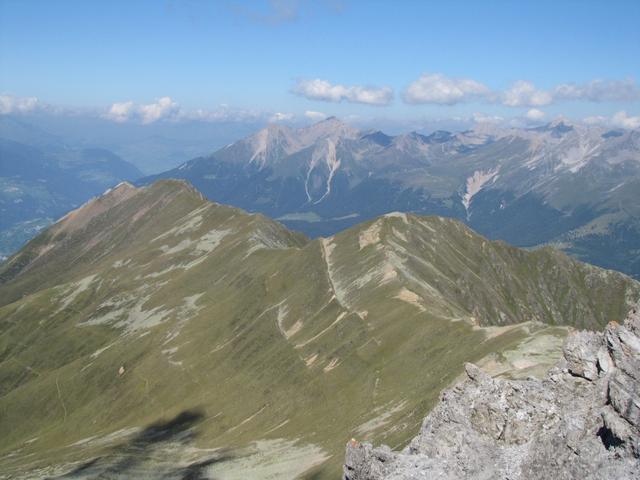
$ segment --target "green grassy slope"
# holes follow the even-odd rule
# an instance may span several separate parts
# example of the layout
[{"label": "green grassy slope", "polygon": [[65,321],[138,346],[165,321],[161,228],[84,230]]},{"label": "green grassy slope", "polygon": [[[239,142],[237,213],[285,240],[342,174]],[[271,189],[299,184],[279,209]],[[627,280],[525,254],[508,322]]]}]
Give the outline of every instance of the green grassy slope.
[{"label": "green grassy slope", "polygon": [[640,296],[640,285],[624,275],[581,264],[551,249],[528,252],[482,238],[457,221],[392,213],[329,238],[311,241],[262,216],[210,203],[182,181],[163,181],[138,190],[126,184],[70,214],[27,245],[0,269],[0,473],[30,478],[60,475],[76,468],[75,478],[88,478],[107,473],[139,478],[188,478],[189,472],[217,478],[336,478],[346,440],[353,437],[400,446],[414,435],[425,413],[436,403],[440,391],[455,379],[465,361],[479,361],[503,352],[507,358],[538,334],[563,336],[564,328],[546,329],[534,322],[595,328],[625,315],[628,301]]}]

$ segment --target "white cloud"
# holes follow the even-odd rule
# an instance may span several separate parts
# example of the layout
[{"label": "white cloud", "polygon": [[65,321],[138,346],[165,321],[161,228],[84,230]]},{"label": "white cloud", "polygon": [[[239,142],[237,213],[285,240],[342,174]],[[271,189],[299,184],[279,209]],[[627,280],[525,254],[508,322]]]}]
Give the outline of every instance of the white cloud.
[{"label": "white cloud", "polygon": [[624,111],[619,111],[610,117],[595,115],[597,116],[590,116],[583,119],[583,122],[590,125],[599,125],[607,127],[613,127],[629,129],[640,129],[640,116],[630,116]]},{"label": "white cloud", "polygon": [[175,118],[180,112],[180,106],[169,97],[162,97],[154,103],[140,106],[139,111],[144,124],[152,123],[159,120],[173,117]]},{"label": "white cloud", "polygon": [[118,102],[111,105],[104,117],[120,123],[131,120],[139,119],[144,124],[149,124],[164,119],[176,119],[183,113],[178,103],[174,102],[169,96],[159,98],[156,102],[149,104],[136,104],[132,101]]},{"label": "white cloud", "polygon": [[635,129],[640,128],[640,116],[628,116],[625,111],[620,111],[615,113],[611,119],[611,123],[615,126],[630,129]]},{"label": "white cloud", "polygon": [[533,108],[528,110],[525,116],[528,119],[534,121],[538,121],[542,120],[545,116],[545,112],[535,108]]},{"label": "white cloud", "polygon": [[617,80],[603,80],[597,79],[591,81],[584,85],[578,85],[573,83],[561,84],[554,88],[553,93],[554,99],[559,100],[563,99],[572,100],[586,100],[594,102],[613,101],[632,101],[640,99],[640,88],[633,79]]},{"label": "white cloud", "polygon": [[380,87],[348,86],[337,84],[332,84],[328,81],[319,79],[307,80],[302,79],[298,81],[292,90],[293,93],[311,100],[317,100],[331,102],[339,102],[344,101],[354,103],[359,103],[373,105],[388,105],[393,100],[393,90],[389,87]]},{"label": "white cloud", "polygon": [[313,121],[320,121],[328,117],[325,113],[316,111],[305,111],[304,116],[309,119]]},{"label": "white cloud", "polygon": [[217,122],[237,122],[263,120],[271,116],[271,114],[259,111],[239,109],[230,107],[229,105],[222,104],[213,109],[181,110],[178,119]]},{"label": "white cloud", "polygon": [[506,90],[493,92],[485,85],[472,79],[453,79],[437,73],[435,74],[424,74],[417,80],[410,84],[404,92],[403,97],[406,103],[415,104],[428,104],[449,105],[476,100],[481,100],[491,103],[501,103],[506,106],[513,107],[539,107],[563,101],[576,100],[595,102],[616,101],[633,101],[640,100],[640,87],[633,79],[615,80],[605,80],[597,79],[584,84],[564,83],[547,90],[537,88],[532,82],[525,80],[519,80],[514,83]]},{"label": "white cloud", "polygon": [[493,116],[478,112],[474,112],[472,116],[473,123],[492,124],[499,124],[503,122],[505,118],[498,116]]},{"label": "white cloud", "polygon": [[474,80],[468,79],[464,79],[450,78],[438,73],[434,74],[424,74],[419,78],[408,86],[403,95],[405,102],[412,104],[425,104],[429,103],[443,105],[450,105],[475,99],[488,97],[491,93],[488,87]]},{"label": "white cloud", "polygon": [[110,119],[116,122],[121,123],[126,121],[130,119],[134,112],[134,104],[131,100],[127,102],[123,102],[117,103],[112,104],[105,116]]},{"label": "white cloud", "polygon": [[528,81],[521,80],[516,82],[507,90],[502,95],[502,104],[512,107],[531,106],[540,106],[547,105],[553,102],[553,98],[550,93],[536,88],[534,84]]},{"label": "white cloud", "polygon": [[572,83],[560,84],[550,90],[541,90],[536,88],[534,84],[528,81],[521,80],[513,84],[511,88],[502,93],[502,104],[512,107],[533,106],[541,106],[568,100],[577,100],[594,102],[617,101],[631,101],[640,100],[640,88],[633,79],[617,80],[605,80],[595,79],[583,85]]},{"label": "white cloud", "polygon": [[275,112],[269,119],[270,122],[273,122],[288,121],[293,119],[295,115],[292,113],[287,113]]},{"label": "white cloud", "polygon": [[138,104],[132,101],[114,103],[102,113],[101,117],[120,123],[131,121],[147,124],[165,120],[174,121],[235,122],[251,122],[282,121],[291,119],[295,116],[290,113],[273,112],[239,109],[223,104],[211,109],[200,109],[188,110],[182,107],[170,97],[166,96],[158,99],[153,103],[147,104]]},{"label": "white cloud", "polygon": [[27,113],[34,111],[42,106],[41,102],[35,97],[17,97],[10,95],[0,95],[0,114]]},{"label": "white cloud", "polygon": [[592,125],[603,125],[607,124],[609,120],[607,117],[603,116],[588,116],[590,117],[586,117],[582,120],[585,124]]}]

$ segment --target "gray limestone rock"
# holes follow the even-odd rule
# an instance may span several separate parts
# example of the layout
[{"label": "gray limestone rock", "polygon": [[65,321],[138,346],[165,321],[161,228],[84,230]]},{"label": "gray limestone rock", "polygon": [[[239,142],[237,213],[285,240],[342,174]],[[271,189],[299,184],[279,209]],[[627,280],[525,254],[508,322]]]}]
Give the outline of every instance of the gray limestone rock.
[{"label": "gray limestone rock", "polygon": [[467,379],[442,393],[440,402],[425,419],[419,433],[402,452],[393,452],[387,447],[374,448],[371,444],[352,441],[347,445],[344,480],[481,479],[530,480],[543,478],[566,479],[640,479],[640,314],[637,306],[630,313],[623,326],[611,321],[604,333],[576,332],[567,339],[563,352],[565,357],[550,371],[544,380],[529,379],[520,381],[494,379],[473,364],[465,365]]},{"label": "gray limestone rock", "polygon": [[567,361],[567,367],[570,372],[593,381],[598,376],[597,357],[598,348],[601,343],[601,334],[593,332],[580,331],[578,332],[573,332],[568,336],[563,349],[564,356]]}]

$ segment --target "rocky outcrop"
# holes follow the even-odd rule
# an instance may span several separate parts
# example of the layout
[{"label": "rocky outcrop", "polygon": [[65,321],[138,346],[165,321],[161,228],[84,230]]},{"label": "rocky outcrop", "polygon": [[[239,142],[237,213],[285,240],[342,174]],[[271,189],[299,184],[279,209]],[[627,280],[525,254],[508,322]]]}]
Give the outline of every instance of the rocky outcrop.
[{"label": "rocky outcrop", "polygon": [[472,364],[465,365],[467,379],[443,393],[439,405],[425,418],[420,432],[402,452],[394,452],[385,446],[375,448],[370,444],[352,440],[347,444],[344,480],[475,479],[640,479],[640,302],[629,314],[623,325],[613,322],[609,323],[603,333],[575,332],[568,337],[563,350],[564,358],[549,372],[544,380],[530,379],[523,381],[494,379]]}]

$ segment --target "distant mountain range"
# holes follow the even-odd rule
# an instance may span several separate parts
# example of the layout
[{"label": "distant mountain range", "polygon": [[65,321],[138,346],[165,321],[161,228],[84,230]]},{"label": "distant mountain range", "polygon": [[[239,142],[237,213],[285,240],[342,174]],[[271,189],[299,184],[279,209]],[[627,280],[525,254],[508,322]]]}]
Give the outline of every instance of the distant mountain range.
[{"label": "distant mountain range", "polygon": [[272,125],[209,156],[196,158],[162,174],[142,179],[139,184],[148,184],[160,178],[185,178],[210,199],[268,215],[312,237],[331,235],[352,225],[392,211],[443,215],[461,220],[488,237],[527,247],[551,244],[585,261],[640,277],[640,131],[614,130],[557,121],[542,127],[527,129],[503,129],[486,126],[460,133],[439,131],[427,136],[416,133],[390,136],[378,131],[358,131],[333,117],[308,127],[297,129]]},{"label": "distant mountain range", "polygon": [[[520,377],[539,374],[555,361],[568,326],[595,329],[623,316],[640,294],[640,284],[625,275],[579,262],[550,247],[527,251],[485,239],[457,220],[394,212],[326,238],[311,240],[261,215],[211,203],[184,181],[168,180],[141,188],[122,184],[58,220],[0,267],[0,472],[10,478],[338,478],[344,442],[351,437],[399,446],[417,433],[423,416],[438,402],[439,392],[463,372],[463,362],[475,362],[493,374]],[[332,196],[336,184],[308,181],[306,192],[313,201]],[[265,171],[269,155],[254,158],[256,172]],[[329,139],[325,143],[329,157],[341,147]],[[342,171],[334,165],[334,177]]]},{"label": "distant mountain range", "polygon": [[201,121],[159,122],[154,124],[120,123],[86,114],[52,115],[43,113],[26,115],[0,115],[0,262],[15,252],[43,228],[69,211],[124,180],[132,181],[142,176],[169,169],[189,158],[209,151],[259,128],[259,124],[248,122],[205,122]]},{"label": "distant mountain range", "polygon": [[43,139],[42,144],[37,146],[0,138],[0,259],[13,253],[40,230],[72,209],[77,207],[92,197],[101,194],[108,188],[124,180],[134,180],[142,175],[138,169],[108,150],[95,148],[78,149],[56,144],[48,144],[45,138],[38,135],[28,136],[31,140],[38,138]]},{"label": "distant mountain range", "polygon": [[195,121],[183,120],[178,122],[166,121],[144,124],[133,122],[121,123],[91,115],[77,113],[72,115],[48,115],[43,113],[27,115],[0,115],[0,138],[39,147],[49,147],[53,145],[72,147],[77,149],[96,148],[109,150],[134,165],[146,175],[157,173],[170,169],[190,158],[210,152],[232,141],[243,137],[259,129],[264,125],[264,121]]}]

